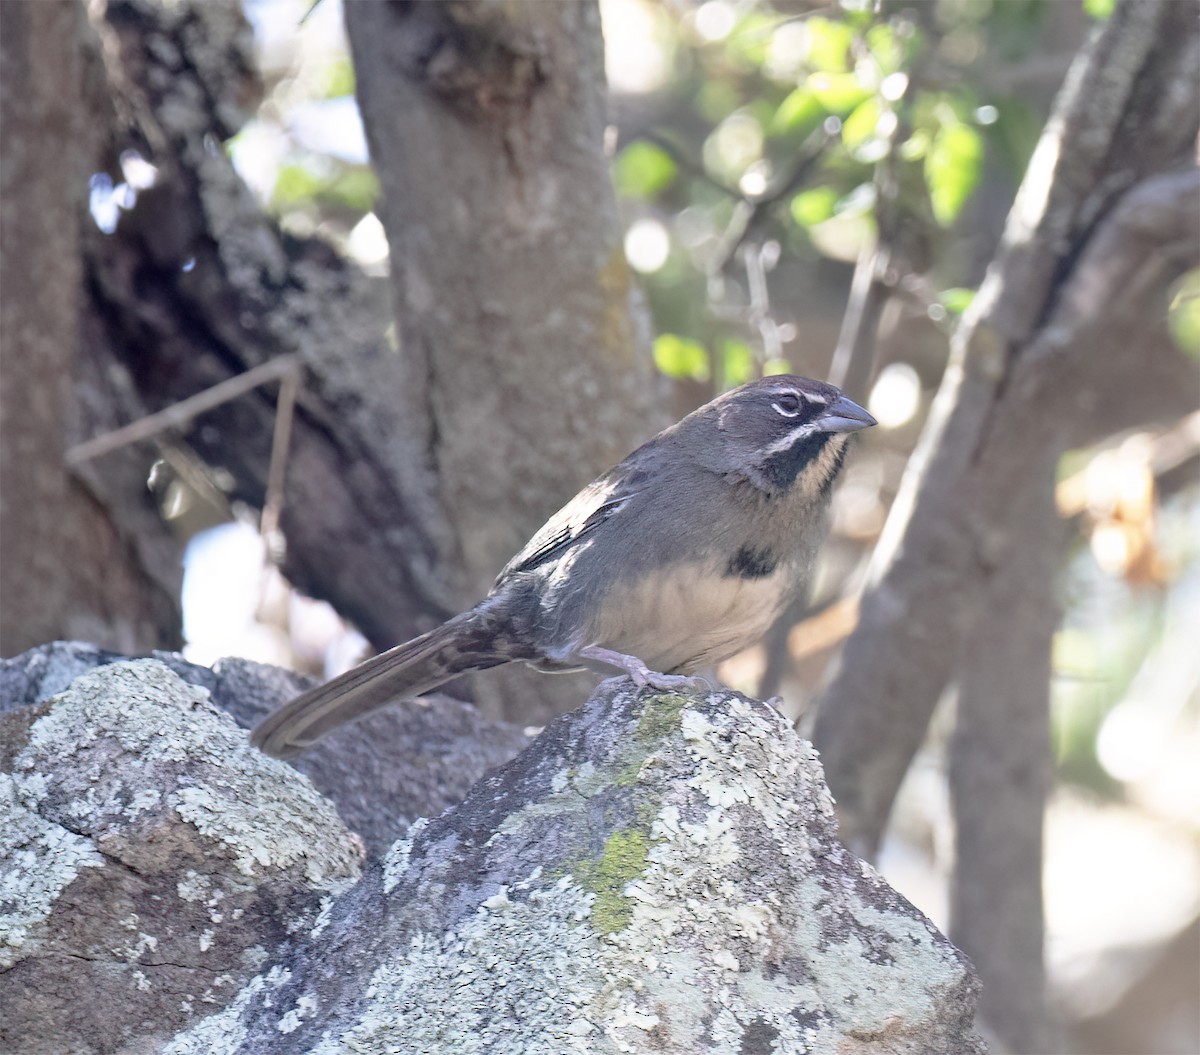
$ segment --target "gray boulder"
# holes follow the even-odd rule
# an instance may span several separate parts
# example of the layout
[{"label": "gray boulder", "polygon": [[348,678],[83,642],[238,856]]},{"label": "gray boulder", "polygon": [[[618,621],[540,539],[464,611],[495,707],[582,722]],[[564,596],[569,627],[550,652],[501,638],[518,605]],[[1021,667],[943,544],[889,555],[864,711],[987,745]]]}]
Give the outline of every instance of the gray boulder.
[{"label": "gray boulder", "polygon": [[[488,770],[511,759],[530,742],[527,731],[506,722],[487,719],[470,705],[442,694],[399,703],[332,734],[307,753],[290,761],[336,806],[347,826],[363,838],[370,858],[379,857],[417,818],[435,816],[459,801]],[[189,684],[207,689],[211,702],[231,715],[245,730],[311,685],[311,680],[297,673],[242,659],[221,659],[212,668],[191,664],[175,653],[157,652],[151,654]],[[54,642],[0,662],[0,712],[40,702],[65,689],[81,673],[128,658],[81,642]]]},{"label": "gray boulder", "polygon": [[984,1050],[972,1027],[977,986],[969,965],[926,919],[838,842],[832,803],[814,752],[771,707],[733,693],[637,694],[626,680],[606,682],[580,710],[561,718],[434,820],[420,820],[358,877],[358,842],[304,775],[251,749],[237,724],[157,659],[101,665],[46,702],[15,709],[0,724],[5,795],[0,813],[0,952],[12,965],[0,978],[0,1049],[7,1052],[336,1053],[739,1053],[970,1053]]}]

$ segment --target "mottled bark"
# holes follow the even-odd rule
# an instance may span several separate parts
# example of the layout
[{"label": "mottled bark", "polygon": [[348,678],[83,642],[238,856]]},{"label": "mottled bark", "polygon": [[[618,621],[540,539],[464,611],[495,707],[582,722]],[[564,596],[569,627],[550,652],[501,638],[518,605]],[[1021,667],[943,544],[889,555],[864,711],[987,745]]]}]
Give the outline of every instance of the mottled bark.
[{"label": "mottled bark", "polygon": [[954,342],[951,365],[880,544],[859,624],[823,697],[816,733],[851,845],[871,857],[875,852],[895,794],[942,691],[960,667],[971,627],[1022,538],[1019,521],[1025,491],[1044,485],[1030,469],[1068,447],[1121,428],[1178,414],[1194,403],[1191,366],[1163,334],[1166,288],[1195,259],[1200,185],[1190,160],[1200,120],[1200,39],[1187,4],[1124,2],[1075,64],[1009,219],[1004,245]]},{"label": "mottled bark", "polygon": [[[4,227],[0,263],[0,445],[0,654],[8,655],[55,637],[79,637],[130,651],[178,643],[177,569],[148,569],[137,554],[138,540],[123,532],[104,507],[68,472],[62,457],[79,424],[72,379],[80,357],[81,264],[80,235],[85,218],[89,176],[96,167],[101,138],[96,134],[98,54],[81,6],[74,0],[51,0],[41,3],[0,3],[0,101],[4,141],[0,164],[0,221]],[[124,477],[122,496],[135,512],[149,505],[144,472],[131,493]]]},{"label": "mottled bark", "polygon": [[[393,295],[398,322],[403,380],[396,390],[394,411],[436,485],[437,515],[426,529],[437,540],[450,591],[459,606],[471,605],[487,590],[499,569],[556,507],[664,424],[645,332],[641,333],[602,142],[606,118],[600,17],[595,3],[455,3],[352,3],[345,8],[357,75],[358,96],[383,194],[381,213],[390,240]],[[523,700],[521,717],[546,717],[579,696],[573,679],[542,679],[513,669],[476,682],[484,699],[511,694]]]},{"label": "mottled bark", "polygon": [[[143,191],[111,236],[92,229],[86,246],[90,301],[86,324],[94,374],[81,377],[81,402],[102,407],[117,399],[122,423],[158,410],[280,355],[294,354],[306,369],[291,440],[281,520],[288,543],[283,570],[301,589],[330,601],[380,647],[422,630],[449,611],[437,577],[436,546],[411,511],[427,500],[429,487],[396,419],[397,357],[387,346],[382,291],[321,240],[288,238],[263,214],[219,145],[239,128],[258,96],[249,28],[234,2],[160,4],[151,0],[111,0],[101,23],[110,88],[126,124],[114,135],[117,147],[136,147],[158,170],[154,186]],[[222,470],[230,498],[258,508],[264,499],[275,412],[275,386],[267,386],[200,416],[180,436],[205,464]],[[98,491],[111,503],[114,454],[85,463]],[[113,426],[93,421],[88,436]]]}]

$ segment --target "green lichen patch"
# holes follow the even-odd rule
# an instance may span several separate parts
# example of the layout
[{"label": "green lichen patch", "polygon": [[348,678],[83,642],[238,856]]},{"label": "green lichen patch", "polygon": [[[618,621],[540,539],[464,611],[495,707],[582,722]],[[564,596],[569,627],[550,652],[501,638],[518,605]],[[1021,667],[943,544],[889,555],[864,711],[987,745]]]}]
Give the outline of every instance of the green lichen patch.
[{"label": "green lichen patch", "polygon": [[625,788],[638,785],[645,761],[645,756],[639,756],[632,761],[619,768],[612,777],[612,782],[614,786]]},{"label": "green lichen patch", "polygon": [[633,902],[625,893],[625,887],[641,875],[646,866],[650,843],[643,832],[632,829],[614,832],[606,842],[601,856],[597,859],[582,859],[574,864],[572,871],[578,884],[595,895],[591,916],[594,929],[599,933],[612,934],[625,928],[632,918]]},{"label": "green lichen patch", "polygon": [[646,699],[635,733],[635,738],[643,744],[660,742],[679,730],[682,712],[689,702],[687,697],[679,694],[658,694]]}]

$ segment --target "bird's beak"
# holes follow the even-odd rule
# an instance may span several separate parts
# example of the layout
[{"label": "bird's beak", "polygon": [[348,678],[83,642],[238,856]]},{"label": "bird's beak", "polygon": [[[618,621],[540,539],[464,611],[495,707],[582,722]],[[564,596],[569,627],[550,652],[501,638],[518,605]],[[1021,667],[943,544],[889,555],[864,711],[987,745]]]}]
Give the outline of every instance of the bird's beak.
[{"label": "bird's beak", "polygon": [[843,395],[827,407],[814,423],[820,431],[831,433],[848,433],[871,427],[877,424],[876,419],[862,407]]}]

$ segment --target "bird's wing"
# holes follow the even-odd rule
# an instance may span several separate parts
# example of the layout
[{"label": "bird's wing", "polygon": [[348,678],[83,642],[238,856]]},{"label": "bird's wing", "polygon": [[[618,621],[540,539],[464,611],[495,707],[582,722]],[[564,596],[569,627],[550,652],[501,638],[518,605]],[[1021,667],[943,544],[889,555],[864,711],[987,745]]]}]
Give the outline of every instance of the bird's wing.
[{"label": "bird's wing", "polygon": [[539,529],[520,552],[510,560],[497,578],[497,583],[516,573],[532,570],[558,558],[569,549],[582,541],[601,524],[609,520],[638,492],[635,486],[643,474],[631,472],[626,464],[622,463],[583,489]]}]

